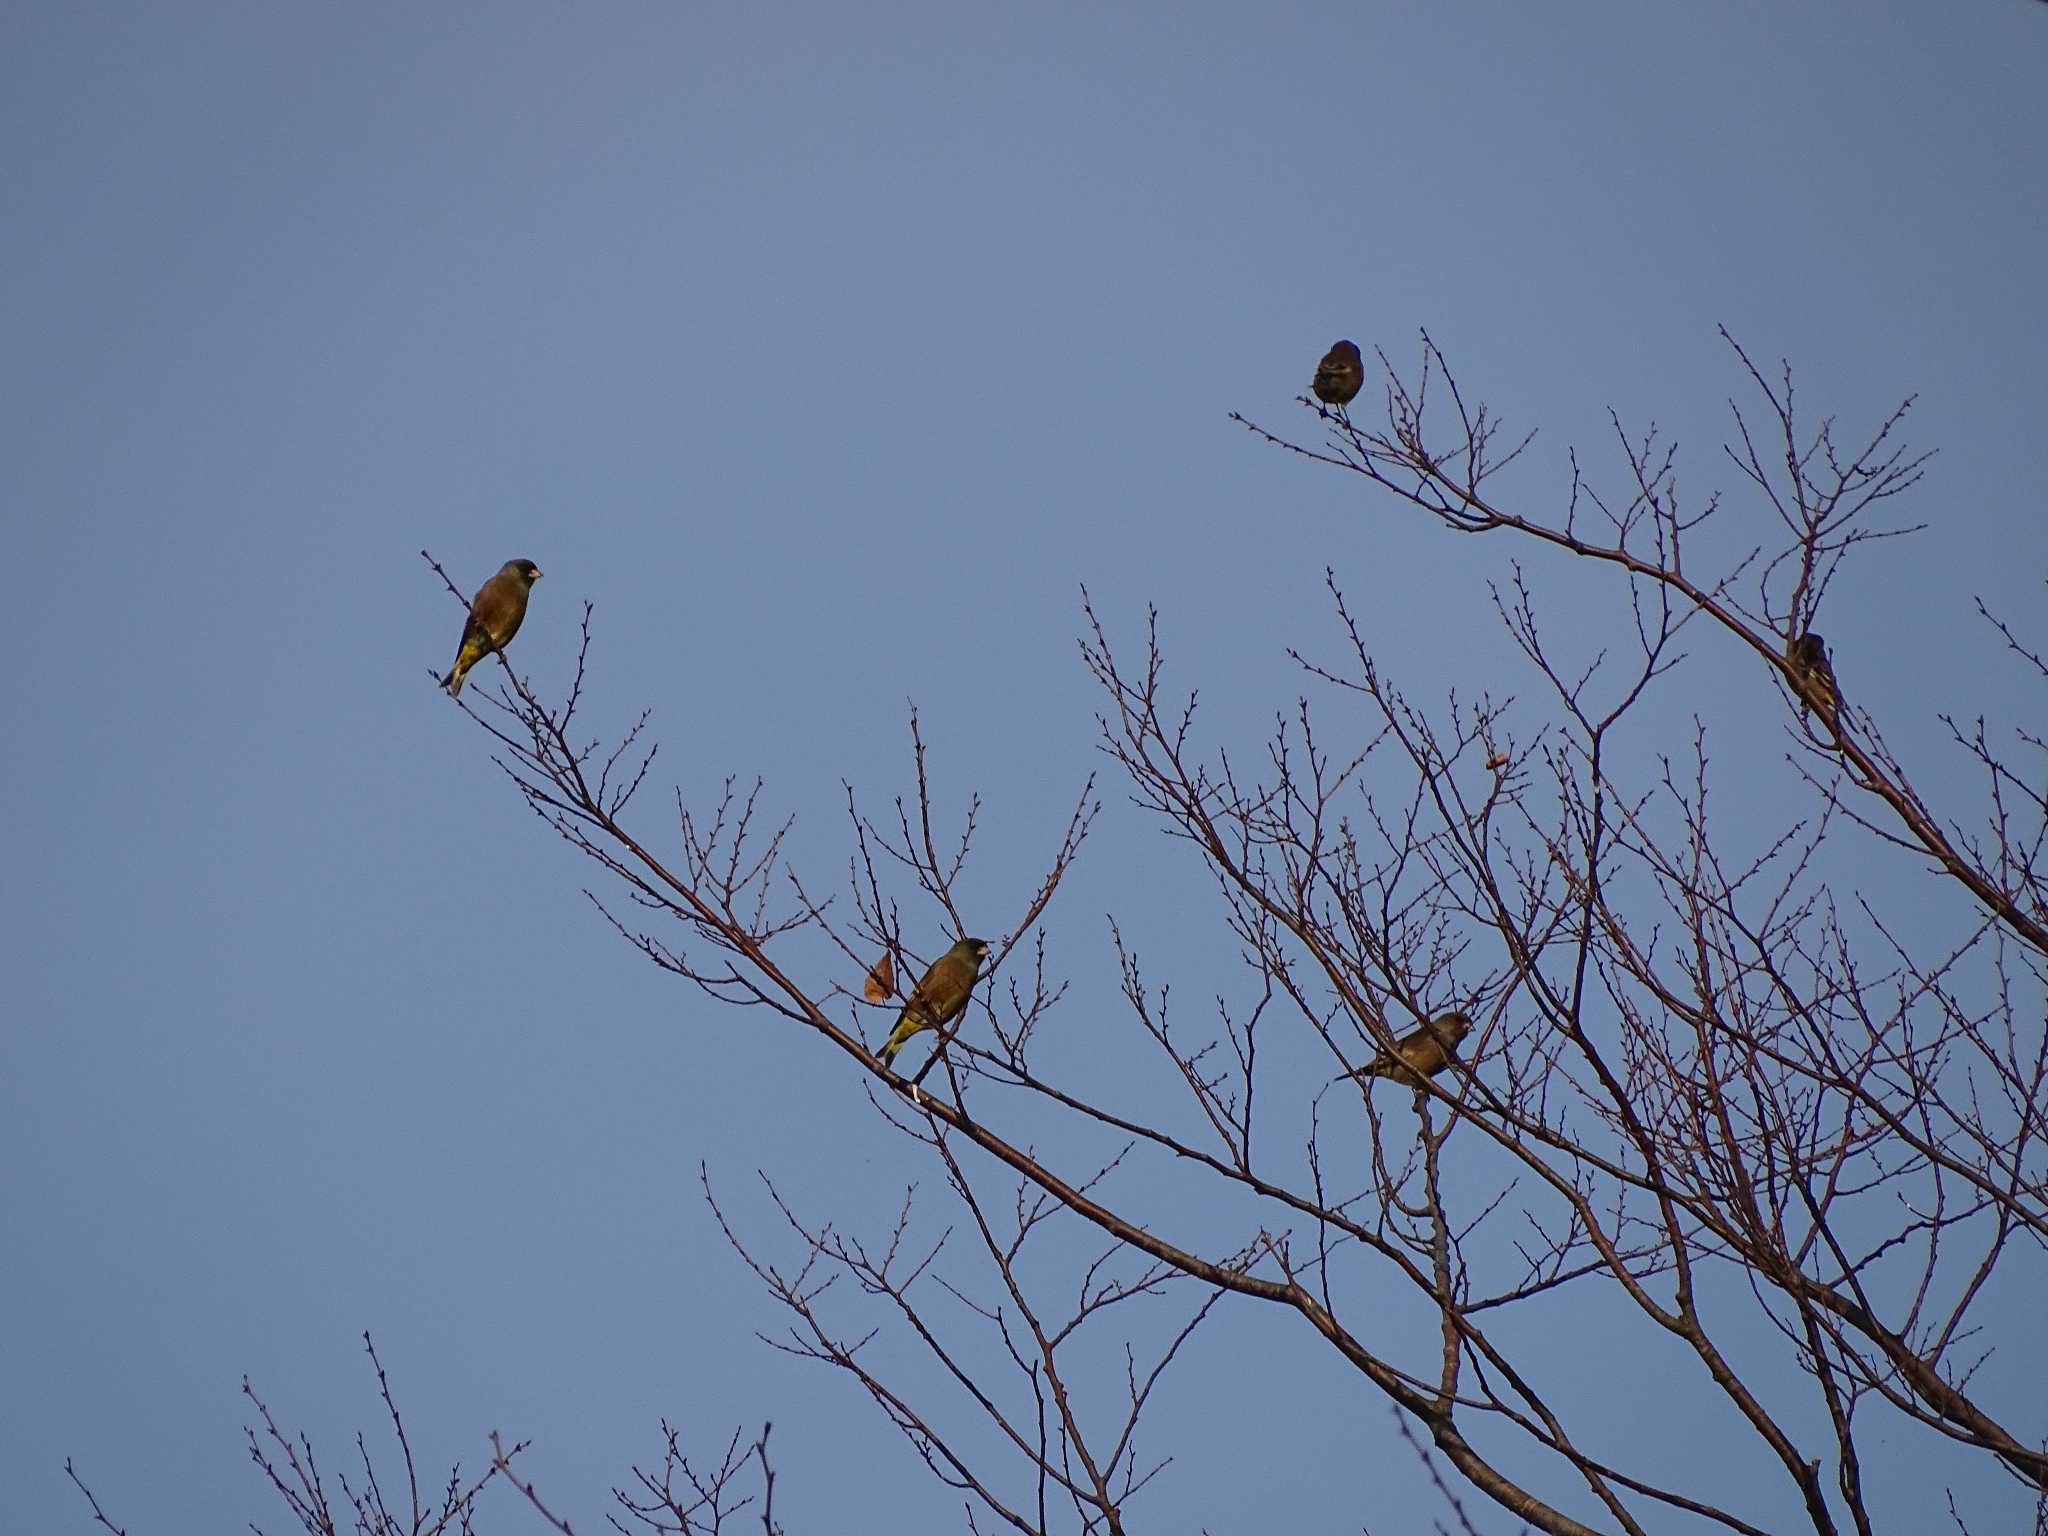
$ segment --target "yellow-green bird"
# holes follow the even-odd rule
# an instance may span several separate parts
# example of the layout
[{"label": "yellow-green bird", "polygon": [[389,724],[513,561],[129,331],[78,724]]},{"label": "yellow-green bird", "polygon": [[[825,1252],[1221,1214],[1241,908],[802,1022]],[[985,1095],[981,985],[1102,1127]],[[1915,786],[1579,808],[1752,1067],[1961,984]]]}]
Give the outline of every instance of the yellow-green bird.
[{"label": "yellow-green bird", "polygon": [[949,1026],[964,1010],[990,946],[984,941],[972,937],[962,939],[934,962],[912,990],[896,1026],[877,1054],[884,1066],[890,1065],[898,1052],[917,1032]]},{"label": "yellow-green bird", "polygon": [[1356,344],[1349,340],[1340,340],[1333,345],[1320,361],[1314,375],[1311,388],[1316,397],[1326,404],[1342,407],[1347,406],[1360,392],[1364,379],[1362,356]]},{"label": "yellow-green bird", "polygon": [[1386,1077],[1420,1088],[1423,1075],[1433,1076],[1443,1071],[1455,1057],[1457,1044],[1472,1030],[1472,1022],[1463,1010],[1453,1010],[1440,1015],[1399,1039],[1393,1053],[1380,1051],[1370,1063],[1351,1074],[1369,1089],[1369,1079],[1376,1077]]},{"label": "yellow-green bird", "polygon": [[543,574],[529,558],[508,560],[495,575],[488,579],[474,596],[453,667],[440,683],[452,697],[459,695],[468,672],[478,662],[509,645],[524,620],[531,586]]},{"label": "yellow-green bird", "polygon": [[1786,657],[1801,704],[1800,712],[1803,721],[1810,705],[1831,725],[1835,723],[1840,705],[1840,693],[1831,665],[1825,643],[1818,633],[1810,630],[1788,639]]}]

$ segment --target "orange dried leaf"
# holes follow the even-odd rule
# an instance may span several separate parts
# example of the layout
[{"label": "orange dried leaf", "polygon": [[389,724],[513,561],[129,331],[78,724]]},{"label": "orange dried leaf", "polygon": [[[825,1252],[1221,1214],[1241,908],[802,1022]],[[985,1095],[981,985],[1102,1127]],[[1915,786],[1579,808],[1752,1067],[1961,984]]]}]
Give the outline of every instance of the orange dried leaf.
[{"label": "orange dried leaf", "polygon": [[869,1002],[879,1003],[893,995],[895,988],[893,956],[885,951],[867,974],[862,992]]}]

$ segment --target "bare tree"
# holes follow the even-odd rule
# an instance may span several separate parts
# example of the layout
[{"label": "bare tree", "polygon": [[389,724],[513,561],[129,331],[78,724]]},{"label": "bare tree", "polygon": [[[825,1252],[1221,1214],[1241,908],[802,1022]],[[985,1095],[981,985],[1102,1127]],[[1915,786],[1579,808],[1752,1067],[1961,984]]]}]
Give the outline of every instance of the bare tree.
[{"label": "bare tree", "polygon": [[[1015,903],[973,1008],[906,1077],[865,1044],[904,1002],[891,989],[930,961],[910,936],[972,933],[954,894],[973,855],[980,801],[945,831],[945,788],[913,714],[910,783],[879,815],[849,789],[845,886],[791,868],[758,781],[699,807],[676,795],[676,829],[637,819],[654,755],[643,716],[615,742],[587,736],[591,610],[566,698],[547,702],[509,665],[463,698],[531,810],[609,876],[591,900],[646,958],[725,1004],[758,1010],[866,1077],[872,1106],[938,1186],[873,1235],[793,1207],[770,1182],[750,1218],[702,1172],[720,1228],[788,1325],[769,1342],[851,1379],[963,1503],[970,1530],[1124,1532],[1172,1457],[1142,1435],[1145,1410],[1221,1308],[1270,1307],[1313,1330],[1332,1369],[1377,1391],[1469,1532],[1488,1506],[1544,1533],[1783,1530],[1790,1510],[1816,1533],[1896,1528],[1867,1485],[1870,1440],[1950,1446],[2003,1471],[2037,1532],[2048,1532],[2043,1401],[2000,1402],[1973,1374],[1994,1343],[2044,1371],[2038,1339],[1983,1336],[1991,1278],[2039,1289],[2048,1230],[2048,899],[2042,738],[2027,727],[1942,719],[1983,788],[1973,805],[1938,805],[1911,782],[1882,720],[1839,685],[1815,629],[1850,557],[1914,528],[1884,521],[1927,463],[1899,440],[1910,399],[1856,441],[1797,415],[1790,369],[1765,372],[1728,340],[1748,392],[1726,448],[1741,494],[1680,503],[1670,447],[1614,418],[1614,470],[1599,476],[1574,455],[1555,517],[1496,492],[1520,454],[1426,336],[1412,371],[1377,353],[1378,406],[1317,404],[1317,440],[1246,428],[1405,514],[1572,562],[1612,586],[1622,618],[1578,661],[1546,629],[1541,581],[1515,562],[1492,598],[1533,695],[1419,704],[1389,674],[1332,576],[1340,654],[1296,657],[1309,690],[1254,753],[1202,741],[1192,693],[1172,688],[1157,614],[1131,646],[1086,602],[1082,660],[1101,689],[1100,742],[1125,793],[1185,850],[1202,921],[1243,964],[1239,995],[1191,1024],[1110,921],[1121,998],[1068,996],[1047,928],[1102,805],[1091,778]],[[1720,1405],[1776,1474],[1734,1493],[1683,1461],[1639,1466],[1529,1340],[1556,1316],[1588,1317],[1678,1361],[1669,1391]],[[1755,660],[1742,709],[1782,719],[1789,771],[1771,793],[1716,775],[1712,711],[1688,707],[1683,751],[1644,751],[1628,730],[1669,703],[1682,646]],[[1066,1083],[1039,1069],[1036,1042],[1061,1008],[1149,1043],[1148,1081]],[[665,1472],[639,1477],[629,1513],[688,1530],[673,1433]],[[1198,1191],[1232,1236],[1177,1235],[1151,1204],[1163,1187]],[[2037,687],[2048,675],[2039,651],[1988,610],[1982,635]],[[690,1492],[713,1512],[752,1453],[770,1493],[765,1436]],[[1373,1076],[1404,1039],[1437,1041],[1418,1069]],[[297,1513],[307,1488],[289,1456],[264,1466]],[[515,1446],[492,1463],[554,1528],[569,1531],[512,1468]],[[1876,864],[1892,897],[1844,882]]]},{"label": "bare tree", "polygon": [[[598,904],[630,944],[717,999],[770,1012],[870,1077],[872,1103],[941,1181],[966,1235],[918,1241],[909,1217],[866,1239],[770,1197],[784,1235],[744,1235],[727,1202],[713,1201],[729,1241],[792,1321],[781,1346],[851,1376],[982,1525],[1116,1532],[1165,1459],[1139,1451],[1139,1417],[1192,1334],[1225,1302],[1292,1312],[1416,1428],[1466,1487],[1540,1531],[1763,1530],[1788,1494],[1816,1533],[1882,1526],[1864,1483],[1866,1426],[1938,1436],[2002,1466],[2041,1529],[2048,1477],[2039,1402],[2000,1406],[1976,1392],[1977,1310],[2001,1261],[2038,1287],[2048,1220],[2044,742],[2023,728],[1944,722],[1983,778],[1981,805],[1938,808],[1909,779],[1880,719],[1838,690],[1814,631],[1832,584],[1863,545],[1915,531],[1881,521],[1927,463],[1899,441],[1910,400],[1855,443],[1796,416],[1790,369],[1768,374],[1728,341],[1758,404],[1735,407],[1729,454],[1743,495],[1681,505],[1668,446],[1613,419],[1618,473],[1606,487],[1573,456],[1561,514],[1546,520],[1495,495],[1496,476],[1519,456],[1427,338],[1410,374],[1381,355],[1378,420],[1317,404],[1321,442],[1251,432],[1451,530],[1563,554],[1612,579],[1629,618],[1588,663],[1566,661],[1545,630],[1536,582],[1517,564],[1493,600],[1542,700],[1418,705],[1386,673],[1332,578],[1345,653],[1298,661],[1326,698],[1297,704],[1254,760],[1198,745],[1192,696],[1171,692],[1157,616],[1130,657],[1089,604],[1082,654],[1105,699],[1100,740],[1131,795],[1204,869],[1248,978],[1247,1003],[1190,1028],[1111,928],[1126,1020],[1156,1047],[1157,1082],[1111,1093],[1039,1073],[1032,1042],[1066,989],[1049,967],[1046,921],[1100,806],[1091,780],[1014,914],[974,1013],[907,1079],[869,1053],[862,1009],[901,1005],[841,985],[876,964],[912,975],[906,930],[969,932],[953,893],[972,852],[979,801],[943,836],[924,736],[912,717],[913,786],[878,818],[848,792],[850,859],[845,915],[782,857],[782,826],[763,828],[759,784],[702,811],[678,801],[682,855],[664,858],[627,820],[653,757],[640,723],[609,748],[578,736],[591,622],[567,699],[548,706],[514,672],[477,716],[532,810],[616,880]],[[1624,1464],[1527,1358],[1521,1315],[1591,1291],[1610,1329],[1632,1324],[1693,1360],[1682,1390],[1724,1400],[1783,1478],[1748,1506]],[[1715,833],[1709,723],[1696,712],[1684,752],[1645,754],[1619,742],[1680,661],[1680,642],[1755,656],[1752,707],[1782,714],[1796,788],[1762,840]],[[1175,1240],[1132,1194],[1164,1178],[1202,1181],[1244,1226],[1222,1247]],[[825,1307],[837,1280],[901,1323],[952,1387],[943,1405],[917,1401],[873,1329]],[[1374,1085],[1358,1071],[1450,1007],[1477,1026],[1436,1074]],[[1905,905],[1839,895],[1831,848],[1896,862]],[[1092,1259],[1051,1286],[1043,1235],[1076,1222],[1096,1232]],[[1393,1285],[1431,1325],[1387,1334],[1366,1301]],[[1985,637],[2046,678],[2041,656],[1988,612]],[[1729,1346],[1763,1326],[1783,1339],[1775,1360]],[[840,958],[822,973],[792,942],[821,937]],[[1041,1152],[1108,1145],[1086,1164]]]},{"label": "bare tree", "polygon": [[[246,1377],[241,1389],[258,1422],[245,1427],[249,1456],[306,1536],[476,1536],[485,1529],[479,1500],[499,1480],[516,1490],[543,1527],[574,1536],[571,1522],[553,1512],[516,1462],[531,1448],[527,1441],[507,1445],[495,1431],[490,1434],[491,1460],[480,1474],[466,1476],[457,1462],[440,1485],[422,1491],[411,1438],[372,1339],[366,1332],[364,1342],[390,1429],[390,1447],[381,1457],[372,1453],[367,1436],[357,1434],[353,1470],[324,1471],[310,1435],[286,1431]],[[716,1464],[692,1464],[675,1429],[664,1423],[662,1462],[654,1469],[632,1468],[632,1486],[613,1490],[617,1510],[606,1517],[611,1527],[629,1536],[643,1531],[678,1536],[731,1536],[758,1526],[764,1536],[783,1536],[774,1514],[774,1471],[768,1455],[769,1425],[749,1442],[736,1429]],[[96,1524],[114,1536],[125,1536],[68,1459],[65,1471],[89,1504]]]}]

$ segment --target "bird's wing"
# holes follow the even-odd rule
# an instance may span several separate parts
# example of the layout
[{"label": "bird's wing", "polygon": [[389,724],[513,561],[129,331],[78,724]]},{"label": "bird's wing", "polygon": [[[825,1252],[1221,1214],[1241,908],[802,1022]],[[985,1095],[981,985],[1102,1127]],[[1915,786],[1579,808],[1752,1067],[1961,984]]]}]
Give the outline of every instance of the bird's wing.
[{"label": "bird's wing", "polygon": [[935,1019],[938,1009],[938,997],[942,987],[942,966],[946,963],[943,958],[931,966],[914,986],[905,1000],[905,1016],[926,1020]]},{"label": "bird's wing", "polygon": [[935,1022],[941,1024],[947,1023],[963,1009],[975,978],[975,970],[968,964],[950,953],[937,960],[919,987],[926,995],[926,1003]]},{"label": "bird's wing", "polygon": [[479,591],[472,606],[471,619],[495,644],[501,645],[509,641],[523,617],[524,607],[523,594],[513,579],[500,575],[490,578]]}]

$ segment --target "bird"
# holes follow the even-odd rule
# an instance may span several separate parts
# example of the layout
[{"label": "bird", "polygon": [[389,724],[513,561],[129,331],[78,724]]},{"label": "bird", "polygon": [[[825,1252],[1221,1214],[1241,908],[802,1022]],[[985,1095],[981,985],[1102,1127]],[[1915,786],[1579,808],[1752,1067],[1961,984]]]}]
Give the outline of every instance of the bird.
[{"label": "bird", "polygon": [[1365,380],[1361,353],[1355,343],[1347,339],[1337,341],[1319,362],[1312,383],[1312,391],[1319,400],[1329,405],[1345,407],[1358,395]]},{"label": "bird", "polygon": [[962,938],[932,964],[910,993],[905,1007],[887,1040],[877,1053],[884,1066],[890,1065],[898,1052],[918,1031],[947,1027],[963,1012],[990,946],[980,938]]},{"label": "bird", "polygon": [[1442,1014],[1399,1039],[1392,1054],[1381,1050],[1369,1064],[1349,1074],[1368,1090],[1373,1077],[1389,1077],[1419,1089],[1424,1075],[1436,1076],[1454,1060],[1457,1045],[1473,1028],[1470,1017],[1462,1010],[1453,1010]]},{"label": "bird", "polygon": [[1801,704],[1800,710],[1802,721],[1812,707],[1832,727],[1836,722],[1841,700],[1825,642],[1819,633],[1809,630],[1788,639],[1786,657]]},{"label": "bird", "polygon": [[464,628],[454,665],[439,684],[453,697],[459,696],[467,674],[476,663],[507,646],[519,630],[525,616],[531,585],[543,574],[532,560],[523,558],[508,561],[475,593]]}]

